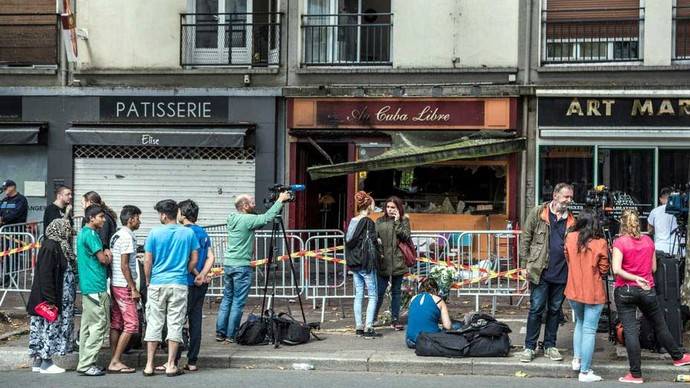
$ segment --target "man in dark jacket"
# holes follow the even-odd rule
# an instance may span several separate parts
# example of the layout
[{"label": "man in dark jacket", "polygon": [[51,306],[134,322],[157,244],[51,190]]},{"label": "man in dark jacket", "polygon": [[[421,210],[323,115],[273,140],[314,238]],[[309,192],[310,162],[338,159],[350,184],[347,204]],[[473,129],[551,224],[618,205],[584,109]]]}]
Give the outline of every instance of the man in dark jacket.
[{"label": "man in dark jacket", "polygon": [[55,201],[49,205],[47,207],[44,213],[43,220],[44,229],[54,220],[67,217],[71,225],[73,225],[72,214],[72,190],[68,187],[60,184],[55,191]]},{"label": "man in dark jacket", "polygon": [[28,209],[28,203],[26,198],[17,191],[16,184],[14,181],[8,179],[2,183],[2,187],[1,188],[5,196],[0,202],[0,226],[21,223],[25,223],[27,219]]},{"label": "man in dark jacket", "polygon": [[543,312],[548,307],[544,336],[544,354],[552,360],[561,362],[562,358],[556,346],[556,338],[561,308],[564,298],[564,292],[567,280],[567,266],[564,253],[564,242],[566,231],[576,221],[568,209],[573,197],[573,187],[566,183],[559,183],[554,188],[552,201],[537,206],[530,211],[525,221],[521,236],[519,254],[522,266],[526,270],[530,288],[530,307],[526,330],[525,349],[520,358],[521,362],[530,362],[534,359],[537,342],[541,329]]}]

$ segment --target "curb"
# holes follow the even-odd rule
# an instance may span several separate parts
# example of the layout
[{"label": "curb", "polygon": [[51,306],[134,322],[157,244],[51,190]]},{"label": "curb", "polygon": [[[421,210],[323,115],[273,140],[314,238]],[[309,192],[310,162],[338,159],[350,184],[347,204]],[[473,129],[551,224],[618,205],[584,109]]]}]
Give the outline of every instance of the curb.
[{"label": "curb", "polygon": [[[524,372],[529,377],[558,378],[576,378],[576,373],[571,370],[569,362],[557,362],[541,359],[528,363],[521,363],[515,357],[495,358],[452,358],[418,357],[413,353],[343,350],[329,353],[287,351],[283,348],[276,351],[237,350],[231,351],[224,355],[218,354],[202,356],[197,363],[205,368],[292,369],[292,363],[305,363],[312,364],[316,370],[325,371],[358,372],[379,372],[405,374],[426,374],[496,376],[516,376],[516,372]],[[687,369],[673,367],[669,362],[649,361],[643,364],[643,376],[650,381],[673,381],[677,374],[687,373]],[[14,347],[0,348],[0,371],[26,368],[30,365],[26,348]],[[627,361],[596,365],[596,373],[608,381],[613,381],[629,372]],[[146,354],[142,350],[122,357],[125,364],[142,369],[146,362]],[[78,359],[77,352],[66,356],[54,358],[57,364],[69,370],[75,370]],[[109,360],[110,351],[102,351],[98,361],[104,364]],[[166,362],[166,354],[156,353],[156,362]]]}]

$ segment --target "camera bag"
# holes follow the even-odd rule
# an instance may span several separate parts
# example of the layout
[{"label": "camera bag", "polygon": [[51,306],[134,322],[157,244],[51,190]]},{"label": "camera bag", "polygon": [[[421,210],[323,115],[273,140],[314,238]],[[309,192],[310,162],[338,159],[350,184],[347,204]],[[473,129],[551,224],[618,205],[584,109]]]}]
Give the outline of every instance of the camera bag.
[{"label": "camera bag", "polygon": [[272,318],[272,327],[274,348],[282,344],[293,346],[306,343],[310,341],[311,336],[313,336],[317,339],[320,339],[311,331],[317,328],[318,324],[311,323],[309,324],[297,321],[290,314],[282,312]]},{"label": "camera bag", "polygon": [[235,339],[238,344],[243,345],[263,345],[268,343],[270,335],[272,331],[271,320],[265,316],[259,317],[253,314],[250,314],[247,320],[240,325]]}]

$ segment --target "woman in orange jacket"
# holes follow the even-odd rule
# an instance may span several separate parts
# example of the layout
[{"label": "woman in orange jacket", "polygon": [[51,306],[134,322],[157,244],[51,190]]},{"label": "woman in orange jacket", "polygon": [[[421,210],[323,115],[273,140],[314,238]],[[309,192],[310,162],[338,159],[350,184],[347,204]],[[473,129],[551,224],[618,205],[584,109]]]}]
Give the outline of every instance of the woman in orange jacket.
[{"label": "woman in orange jacket", "polygon": [[574,357],[572,363],[573,371],[579,371],[579,382],[593,382],[603,380],[600,376],[595,375],[591,368],[591,364],[600,314],[606,301],[604,279],[609,270],[608,247],[603,235],[599,221],[595,213],[585,208],[580,214],[576,222],[568,232],[565,242],[565,255],[568,266],[568,276],[566,288],[564,292],[570,303],[575,316],[575,328],[573,337]]}]

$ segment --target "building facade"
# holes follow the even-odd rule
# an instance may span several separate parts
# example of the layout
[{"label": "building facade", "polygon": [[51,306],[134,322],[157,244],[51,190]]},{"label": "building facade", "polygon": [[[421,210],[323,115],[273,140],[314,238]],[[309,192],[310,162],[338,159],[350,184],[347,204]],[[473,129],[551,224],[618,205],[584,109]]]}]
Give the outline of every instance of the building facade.
[{"label": "building facade", "polygon": [[[358,189],[373,193],[379,207],[390,194],[404,198],[415,229],[502,229],[508,220],[518,223],[528,208],[549,198],[549,190],[560,180],[574,184],[578,204],[588,189],[600,183],[626,194],[646,211],[656,204],[659,188],[690,181],[687,137],[690,91],[686,72],[690,69],[690,2],[686,0],[620,0],[601,2],[586,0],[497,0],[488,5],[475,0],[435,0],[433,8],[424,0],[274,0],[32,1],[0,0],[0,28],[7,39],[0,43],[0,176],[13,178],[30,198],[33,219],[38,219],[56,184],[74,185],[77,194],[96,189],[114,207],[131,200],[148,210],[154,198],[197,199],[214,214],[203,223],[222,222],[238,192],[254,192],[259,202],[274,182],[305,183],[307,188],[288,209],[291,228],[341,228],[353,213],[352,196]],[[125,188],[141,188],[132,195]]]}]

